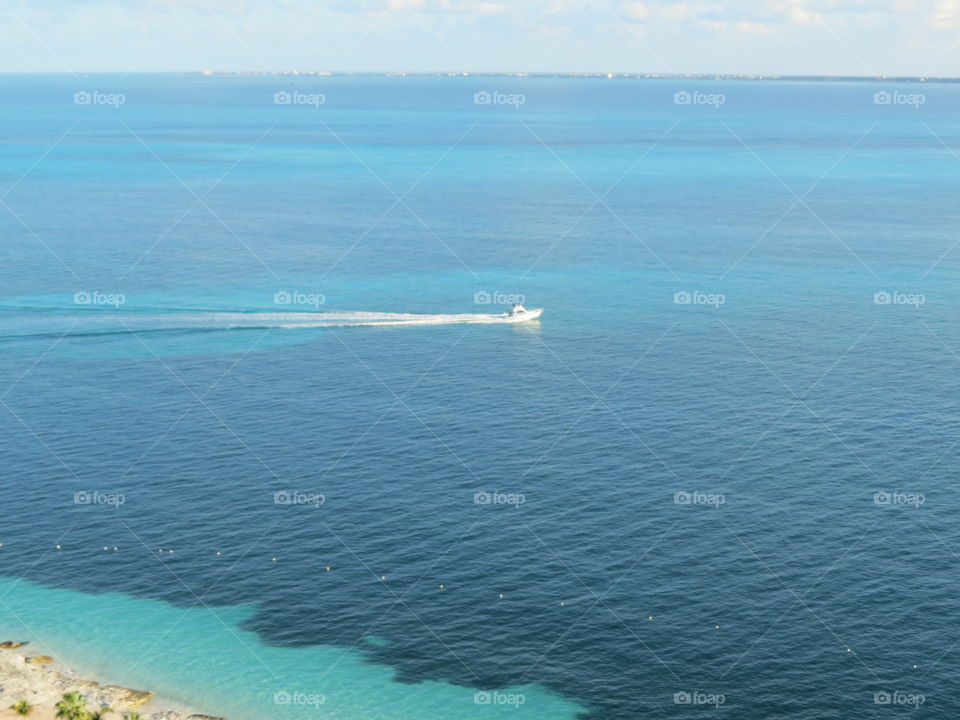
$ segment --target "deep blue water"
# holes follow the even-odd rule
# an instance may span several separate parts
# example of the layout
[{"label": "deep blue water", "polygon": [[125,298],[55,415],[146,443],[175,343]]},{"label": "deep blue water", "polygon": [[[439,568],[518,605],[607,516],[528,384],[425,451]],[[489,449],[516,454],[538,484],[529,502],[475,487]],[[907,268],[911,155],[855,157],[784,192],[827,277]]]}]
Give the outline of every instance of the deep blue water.
[{"label": "deep blue water", "polygon": [[[0,594],[1,631],[43,643],[114,678],[147,684],[230,718],[568,718],[853,718],[898,710],[875,703],[875,693],[923,694],[916,718],[956,716],[960,538],[955,470],[960,455],[957,206],[960,88],[952,85],[519,78],[272,78],[130,75],[0,77],[0,413],[3,520],[0,573],[13,579]],[[499,313],[473,301],[477,292],[520,294],[546,314],[530,325],[323,326],[312,313]],[[326,694],[322,708],[273,707],[271,692],[287,689]],[[521,708],[474,705],[477,689],[524,693]],[[923,92],[921,107],[874,104],[874,92]],[[75,105],[77,91],[124,94],[121,107]],[[720,107],[673,104],[678,91],[724,94]],[[273,104],[275,91],[324,94],[322,106]],[[275,492],[322,493],[320,507],[275,504]],[[524,94],[523,105],[475,105],[477,91]],[[723,694],[719,709],[674,702],[676,693]],[[122,506],[76,503],[76,492],[123,494]],[[476,492],[524,495],[519,506],[476,504]],[[277,305],[277,292],[323,295],[323,305]],[[77,305],[82,292],[124,296],[123,304]],[[677,304],[675,293],[721,296],[716,304]],[[722,504],[677,503],[677,492],[722,497]],[[876,293],[899,293],[903,303],[877,304]]]}]

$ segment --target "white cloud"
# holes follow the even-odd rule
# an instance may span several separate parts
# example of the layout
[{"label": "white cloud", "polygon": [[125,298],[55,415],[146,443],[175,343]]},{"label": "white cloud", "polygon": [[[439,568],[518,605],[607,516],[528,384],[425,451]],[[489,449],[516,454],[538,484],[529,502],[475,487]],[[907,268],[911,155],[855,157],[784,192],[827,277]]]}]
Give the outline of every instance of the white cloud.
[{"label": "white cloud", "polygon": [[821,14],[811,11],[807,9],[803,0],[788,0],[781,10],[792,24],[805,25],[818,24],[823,22],[823,18]]},{"label": "white cloud", "polygon": [[934,27],[940,30],[953,30],[957,25],[957,18],[958,4],[956,0],[941,0],[936,5],[934,13]]},{"label": "white cloud", "polygon": [[401,11],[411,9],[422,9],[425,5],[425,0],[387,0],[388,9],[395,11]]},{"label": "white cloud", "polygon": [[643,2],[633,1],[635,2],[626,2],[622,3],[622,7],[628,18],[639,21],[648,19],[650,15],[649,7]]},{"label": "white cloud", "polygon": [[668,20],[682,20],[692,18],[694,13],[688,2],[683,2],[676,4],[669,5],[660,9],[659,16]]}]

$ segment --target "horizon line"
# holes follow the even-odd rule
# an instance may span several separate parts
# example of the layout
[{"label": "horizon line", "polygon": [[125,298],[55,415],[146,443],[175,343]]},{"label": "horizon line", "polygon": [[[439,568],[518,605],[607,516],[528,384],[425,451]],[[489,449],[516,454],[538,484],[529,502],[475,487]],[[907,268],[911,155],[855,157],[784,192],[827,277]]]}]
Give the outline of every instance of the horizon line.
[{"label": "horizon line", "polygon": [[71,71],[10,71],[0,70],[0,76],[25,75],[62,75],[66,76],[93,75],[182,75],[264,77],[274,76],[339,77],[363,76],[370,77],[436,77],[459,78],[484,77],[518,78],[647,79],[714,79],[719,80],[850,81],[931,82],[960,82],[960,76],[888,75],[845,75],[762,73],[675,73],[592,71],[558,71],[532,72],[510,71],[396,71],[358,70],[354,71],[300,70],[216,70],[204,69],[180,70],[124,71],[112,70]]}]

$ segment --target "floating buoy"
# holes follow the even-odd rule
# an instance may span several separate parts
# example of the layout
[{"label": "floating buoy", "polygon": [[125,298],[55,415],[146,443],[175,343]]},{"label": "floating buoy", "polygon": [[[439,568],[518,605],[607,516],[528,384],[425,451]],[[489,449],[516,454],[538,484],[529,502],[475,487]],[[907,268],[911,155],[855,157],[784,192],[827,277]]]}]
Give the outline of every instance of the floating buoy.
[{"label": "floating buoy", "polygon": [[851,648],[847,648],[846,652],[852,652],[852,649]]},{"label": "floating buoy", "polygon": [[917,665],[912,665],[913,669],[918,669],[919,666]]},{"label": "floating buoy", "polygon": [[57,544],[56,546],[55,544],[55,548],[58,550],[62,549],[61,548],[61,545]]},{"label": "floating buoy", "polygon": [[272,558],[272,562],[276,562],[278,558],[274,557]]},{"label": "floating buoy", "polygon": [[216,553],[217,556],[220,556],[222,552],[218,551]]},{"label": "floating buoy", "polygon": [[386,576],[380,576],[380,580],[383,581],[387,580],[386,579]]},{"label": "floating buoy", "polygon": [[561,604],[561,607],[565,606],[565,602],[561,601],[560,606]]},{"label": "floating buoy", "polygon": [[499,594],[498,595],[498,599],[503,599],[504,597],[505,596],[501,593]]},{"label": "floating buoy", "polygon": [[648,616],[648,621],[653,621],[654,617],[652,616]]},{"label": "floating buoy", "polygon": [[114,551],[118,551],[120,549],[116,546],[114,546],[113,549]]},{"label": "floating buoy", "polygon": [[108,546],[104,546],[103,549],[104,551],[108,551],[109,549],[109,547]]},{"label": "floating buoy", "polygon": [[719,625],[715,625],[714,628],[715,629],[717,630],[721,628],[720,627]]},{"label": "floating buoy", "polygon": [[158,552],[163,553],[164,551],[161,547],[160,549],[159,547]]},{"label": "floating buoy", "polygon": [[326,566],[325,569],[325,571],[330,572],[332,568],[330,566]]},{"label": "floating buoy", "polygon": [[444,590],[445,588],[446,587],[442,584],[440,584],[439,587],[440,590]]}]

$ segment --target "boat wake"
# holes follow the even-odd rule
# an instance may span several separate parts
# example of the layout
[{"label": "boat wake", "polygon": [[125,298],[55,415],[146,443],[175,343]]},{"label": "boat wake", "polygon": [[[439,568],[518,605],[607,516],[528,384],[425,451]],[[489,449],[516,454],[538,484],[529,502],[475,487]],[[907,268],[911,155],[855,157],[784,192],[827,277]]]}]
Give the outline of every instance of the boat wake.
[{"label": "boat wake", "polygon": [[424,314],[369,312],[231,312],[190,310],[158,312],[98,310],[81,311],[47,310],[0,316],[0,341],[32,337],[69,337],[169,333],[219,332],[245,330],[287,330],[371,326],[421,326],[463,324],[502,324],[535,319],[539,312],[522,319],[510,314]]}]

